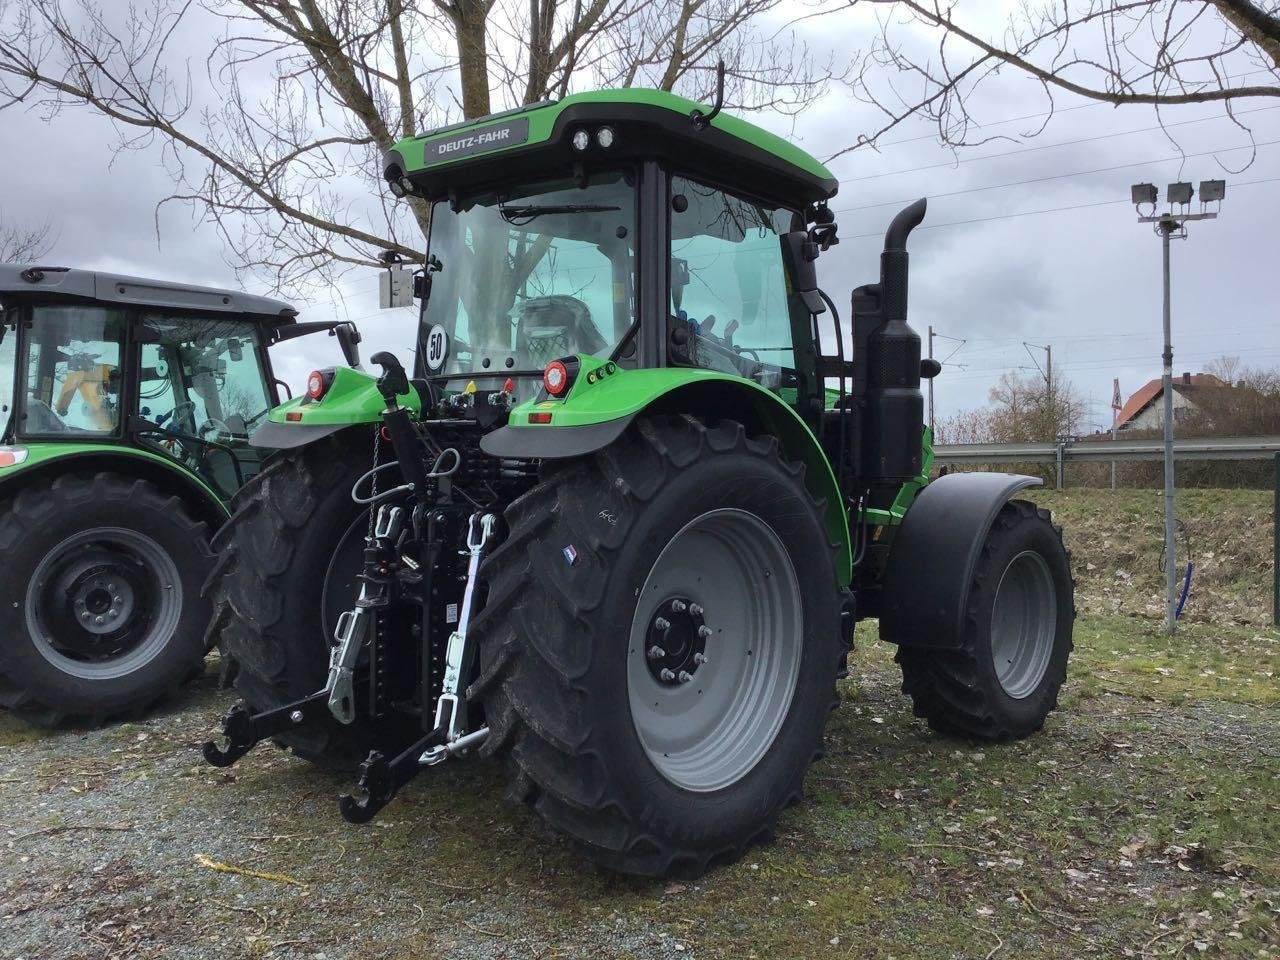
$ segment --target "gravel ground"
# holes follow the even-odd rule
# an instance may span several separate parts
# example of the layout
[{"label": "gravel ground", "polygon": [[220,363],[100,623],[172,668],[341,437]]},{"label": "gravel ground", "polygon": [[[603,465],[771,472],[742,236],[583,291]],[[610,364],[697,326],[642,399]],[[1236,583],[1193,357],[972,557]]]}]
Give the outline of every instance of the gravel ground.
[{"label": "gravel ground", "polygon": [[[504,802],[502,770],[478,761],[452,764],[419,778],[371,825],[354,828],[341,821],[333,800],[348,782],[265,746],[225,772],[203,765],[198,750],[231,700],[208,671],[183,702],[140,722],[94,731],[35,732],[0,714],[0,958],[326,958],[877,957],[1280,956],[1280,698],[1275,679],[1280,639],[1270,630],[1194,635],[1172,654],[1148,625],[1116,618],[1081,621],[1076,671],[1062,706],[1043,733],[1020,744],[980,747],[939,739],[912,718],[885,645],[863,641],[829,735],[830,755],[810,775],[808,801],[786,816],[776,842],[694,884],[642,882],[595,872],[526,813]],[[1202,675],[1195,645],[1204,642],[1247,666],[1247,678]]]}]

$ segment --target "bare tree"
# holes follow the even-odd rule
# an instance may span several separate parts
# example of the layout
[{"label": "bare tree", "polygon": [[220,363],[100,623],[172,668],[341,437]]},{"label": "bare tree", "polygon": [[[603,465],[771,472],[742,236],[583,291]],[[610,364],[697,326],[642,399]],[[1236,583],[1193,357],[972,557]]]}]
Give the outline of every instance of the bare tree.
[{"label": "bare tree", "polygon": [[[1142,104],[1162,108],[1215,102],[1244,130],[1237,103],[1244,98],[1280,98],[1280,7],[1246,0],[1063,0],[1050,4],[1024,2],[994,31],[981,26],[978,3],[961,12],[954,0],[846,0],[882,6],[879,35],[862,64],[860,90],[884,115],[880,127],[840,153],[871,144],[911,115],[930,119],[944,144],[966,147],[992,139],[974,113],[977,91],[998,74],[1018,70],[1036,82],[1043,97],[1045,114],[1029,136],[1042,132],[1063,93],[1115,105]],[[932,42],[927,48],[914,41],[922,26]]]},{"label": "bare tree", "polygon": [[7,221],[0,209],[0,263],[30,263],[43,258],[52,248],[54,241],[51,237],[51,225],[48,221],[36,226],[25,225]]},{"label": "bare tree", "polygon": [[[782,0],[202,0],[140,0],[138,7],[84,0],[0,0],[0,107],[38,109],[51,118],[70,108],[88,108],[113,120],[119,135],[116,150],[159,144],[176,187],[169,199],[189,202],[222,235],[233,266],[269,275],[280,292],[295,293],[352,265],[374,266],[381,250],[413,257],[429,215],[422,202],[390,203],[380,177],[382,155],[398,140],[444,122],[492,113],[496,91],[506,107],[533,102],[583,86],[643,84],[704,95],[712,88],[707,71],[718,54],[730,61],[733,93],[739,105],[796,110],[815,99],[840,72],[793,41],[777,44],[764,22],[782,6]],[[191,37],[209,37],[193,56]]]}]

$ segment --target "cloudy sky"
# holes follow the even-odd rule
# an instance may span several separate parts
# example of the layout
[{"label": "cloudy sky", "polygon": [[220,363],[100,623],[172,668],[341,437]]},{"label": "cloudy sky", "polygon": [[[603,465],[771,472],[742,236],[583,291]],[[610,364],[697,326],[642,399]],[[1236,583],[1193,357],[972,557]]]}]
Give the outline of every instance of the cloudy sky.
[{"label": "cloudy sky", "polygon": [[[1054,375],[1069,378],[1090,402],[1088,425],[1109,426],[1112,378],[1126,395],[1160,372],[1160,243],[1127,202],[1130,183],[1225,178],[1229,184],[1219,220],[1191,225],[1189,240],[1175,242],[1173,256],[1175,372],[1195,371],[1222,354],[1267,366],[1280,365],[1277,271],[1280,259],[1280,103],[1261,99],[1237,104],[1259,147],[1247,170],[1249,136],[1222,116],[1221,108],[1193,106],[1164,114],[1175,144],[1148,107],[1121,108],[1060,99],[1057,114],[1040,137],[1024,139],[1040,120],[1007,121],[1044,112],[1045,104],[1034,83],[1006,74],[970,106],[989,132],[1011,138],[954,153],[939,146],[924,122],[905,124],[887,136],[879,153],[862,149],[831,163],[842,185],[834,202],[843,241],[819,262],[823,286],[843,305],[853,287],[876,277],[880,236],[898,206],[919,195],[931,198],[926,224],[912,238],[911,322],[923,335],[930,324],[939,335],[934,352],[949,361],[935,388],[938,418],[985,403],[989,387],[1006,370],[1034,371],[1045,352],[1022,344],[1052,345]],[[63,264],[223,286],[237,283],[216,235],[180,203],[155,208],[173,187],[158,146],[116,154],[111,125],[86,109],[69,109],[50,119],[37,110],[0,112],[0,209],[8,221],[50,222],[58,240],[48,259]],[[389,346],[408,356],[413,330],[409,311],[378,311],[375,271],[351,273],[337,290],[321,291],[300,306],[306,319],[350,318],[359,321],[369,351]],[[824,158],[874,128],[874,112],[840,91],[791,119],[763,114],[752,118]],[[310,368],[341,361],[330,337],[312,337],[278,348],[277,364],[296,390]],[[852,12],[805,27],[815,49],[855,50],[868,43],[869,15]],[[193,59],[203,58],[208,42],[194,29],[183,38]],[[266,278],[245,283],[257,293],[267,290]]]}]

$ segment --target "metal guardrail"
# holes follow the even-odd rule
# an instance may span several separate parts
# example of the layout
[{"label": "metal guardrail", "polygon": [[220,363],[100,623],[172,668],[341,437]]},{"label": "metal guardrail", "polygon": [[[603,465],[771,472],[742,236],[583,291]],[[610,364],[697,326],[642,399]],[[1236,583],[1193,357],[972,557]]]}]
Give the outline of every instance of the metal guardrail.
[{"label": "metal guardrail", "polygon": [[[1163,460],[1162,440],[1156,438],[1139,440],[1111,439],[1072,440],[1050,443],[939,444],[934,447],[935,463],[974,464],[1013,463],[1054,463]],[[1225,460],[1270,459],[1280,453],[1280,436],[1242,437],[1175,438],[1174,447],[1175,460]]]}]

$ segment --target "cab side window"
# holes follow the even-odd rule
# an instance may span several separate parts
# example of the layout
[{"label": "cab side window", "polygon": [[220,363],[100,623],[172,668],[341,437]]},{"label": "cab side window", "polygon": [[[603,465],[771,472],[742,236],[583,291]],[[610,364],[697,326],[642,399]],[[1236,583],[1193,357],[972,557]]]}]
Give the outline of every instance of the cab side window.
[{"label": "cab side window", "polygon": [[8,436],[11,423],[16,365],[16,351],[17,333],[9,314],[0,309],[0,439]]},{"label": "cab side window", "polygon": [[670,341],[673,361],[746,377],[772,390],[796,386],[790,298],[780,238],[789,228],[791,212],[768,207],[684,178],[673,177],[671,189],[671,302],[669,306]]},{"label": "cab side window", "polygon": [[60,306],[36,306],[33,311],[25,358],[22,432],[32,434],[74,433],[79,434],[107,434],[115,432],[120,422],[120,364],[124,317],[123,311],[100,307]]}]

